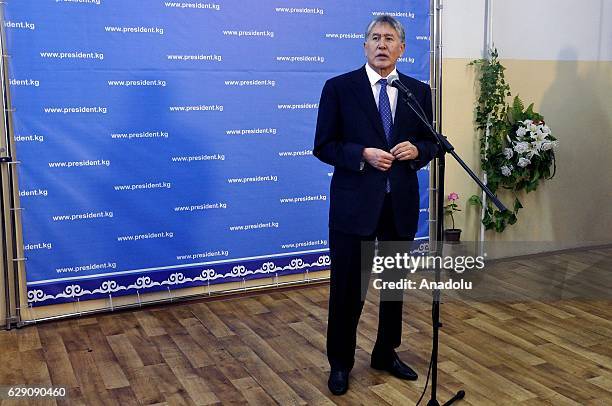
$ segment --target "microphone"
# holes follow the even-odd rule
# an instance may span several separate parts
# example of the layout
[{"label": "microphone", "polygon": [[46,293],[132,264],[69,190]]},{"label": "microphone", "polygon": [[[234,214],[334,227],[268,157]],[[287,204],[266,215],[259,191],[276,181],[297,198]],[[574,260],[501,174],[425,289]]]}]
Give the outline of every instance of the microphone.
[{"label": "microphone", "polygon": [[[387,77],[387,83],[393,87],[397,88],[397,89],[405,94],[405,101],[411,108],[420,118],[423,122],[428,123],[427,115],[424,111],[419,102],[410,90],[400,80],[398,75],[394,74]],[[416,104],[419,111],[415,110],[414,106],[409,103],[408,99],[411,99],[414,104]]]},{"label": "microphone", "polygon": [[391,86],[396,88],[404,93],[410,98],[414,98],[413,94],[412,93],[401,81],[398,76],[399,75],[392,75],[387,78],[387,83]]}]

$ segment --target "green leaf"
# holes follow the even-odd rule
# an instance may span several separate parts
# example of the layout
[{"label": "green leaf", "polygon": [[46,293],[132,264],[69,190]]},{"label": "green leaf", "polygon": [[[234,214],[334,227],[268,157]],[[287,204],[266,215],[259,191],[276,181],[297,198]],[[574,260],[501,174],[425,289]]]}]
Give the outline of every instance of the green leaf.
[{"label": "green leaf", "polygon": [[514,206],[514,210],[513,210],[515,213],[519,211],[523,207],[521,203],[518,198],[515,198]]},{"label": "green leaf", "polygon": [[519,96],[516,96],[513,101],[512,110],[513,117],[518,121],[520,118],[522,114],[524,109],[524,105]]},{"label": "green leaf", "polygon": [[498,232],[503,232],[505,228],[505,222],[503,216],[499,215],[496,212],[495,221],[495,230]]},{"label": "green leaf", "polygon": [[527,193],[529,193],[536,190],[538,186],[538,181],[537,179],[535,180],[530,182],[526,185],[525,189]]},{"label": "green leaf", "polygon": [[480,196],[476,195],[472,195],[468,200],[468,203],[471,205],[482,207],[482,200]]}]

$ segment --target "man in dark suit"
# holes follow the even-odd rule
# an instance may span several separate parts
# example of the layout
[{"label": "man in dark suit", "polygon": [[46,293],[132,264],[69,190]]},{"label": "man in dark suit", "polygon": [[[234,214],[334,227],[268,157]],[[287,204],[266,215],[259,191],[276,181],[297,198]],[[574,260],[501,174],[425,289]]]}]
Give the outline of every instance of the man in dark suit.
[{"label": "man in dark suit", "polygon": [[[417,229],[420,203],[417,170],[426,165],[435,155],[438,149],[429,137],[426,127],[402,100],[398,90],[388,85],[387,78],[397,75],[419,101],[430,123],[432,119],[431,92],[429,86],[396,71],[396,62],[405,50],[405,31],[397,20],[389,16],[379,16],[367,26],[364,46],[367,63],[359,69],[328,80],[323,87],[319,108],[313,154],[322,161],[335,167],[330,189],[329,236],[331,264],[331,278],[327,340],[327,353],[331,368],[328,386],[333,394],[342,395],[348,388],[348,377],[354,363],[357,326],[364,302],[363,287],[369,283],[369,272],[362,271],[362,243],[375,241],[413,241]],[[418,375],[399,359],[395,351],[401,341],[402,307],[402,291],[399,296],[387,301],[381,291],[377,340],[372,353],[371,366],[377,369],[384,370],[401,379],[416,380]]]}]

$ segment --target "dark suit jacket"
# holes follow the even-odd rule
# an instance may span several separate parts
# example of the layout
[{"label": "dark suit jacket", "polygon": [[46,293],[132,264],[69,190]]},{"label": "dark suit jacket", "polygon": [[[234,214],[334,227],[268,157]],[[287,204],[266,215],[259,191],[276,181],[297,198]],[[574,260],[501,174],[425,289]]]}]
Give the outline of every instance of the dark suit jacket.
[{"label": "dark suit jacket", "polygon": [[[319,106],[313,154],[319,159],[335,167],[330,189],[329,227],[340,232],[365,236],[373,234],[377,226],[386,191],[386,178],[390,178],[393,211],[397,231],[403,238],[416,234],[419,212],[419,189],[416,171],[427,164],[436,154],[437,148],[424,125],[410,108],[403,103],[400,92],[398,96],[390,146],[386,139],[382,123],[365,69],[363,68],[329,79],[324,85]],[[366,163],[364,169],[360,170],[363,148],[372,147],[388,151],[396,144],[408,140],[418,148],[419,156],[417,160],[405,161],[394,161],[388,172],[380,171]],[[410,89],[426,113],[428,120],[432,121],[431,91],[428,85],[400,73],[400,80]]]}]

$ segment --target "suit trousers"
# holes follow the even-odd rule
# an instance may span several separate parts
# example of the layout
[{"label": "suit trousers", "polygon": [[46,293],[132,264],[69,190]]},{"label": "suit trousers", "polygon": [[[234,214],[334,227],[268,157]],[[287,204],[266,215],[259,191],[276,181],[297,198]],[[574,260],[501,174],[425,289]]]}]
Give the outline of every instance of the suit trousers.
[{"label": "suit trousers", "polygon": [[[378,256],[394,254],[385,251],[383,241],[413,241],[414,235],[407,238],[399,236],[395,226],[390,192],[385,198],[376,230],[373,234],[366,236],[353,235],[330,229],[329,235],[331,270],[328,324],[327,333],[327,356],[332,369],[350,370],[353,366],[356,347],[356,338],[358,322],[363,308],[372,269],[372,261],[375,253],[374,240],[378,241]],[[384,361],[392,356],[393,350],[401,344],[403,296],[403,290],[381,290],[379,309],[377,340],[371,358]],[[388,281],[401,279],[406,275],[393,269],[383,271],[381,280]]]}]

